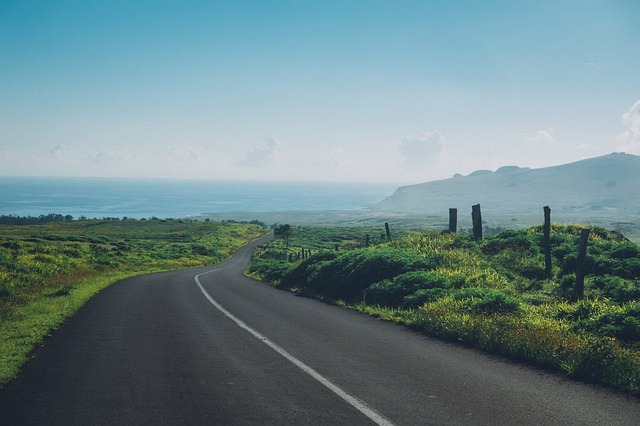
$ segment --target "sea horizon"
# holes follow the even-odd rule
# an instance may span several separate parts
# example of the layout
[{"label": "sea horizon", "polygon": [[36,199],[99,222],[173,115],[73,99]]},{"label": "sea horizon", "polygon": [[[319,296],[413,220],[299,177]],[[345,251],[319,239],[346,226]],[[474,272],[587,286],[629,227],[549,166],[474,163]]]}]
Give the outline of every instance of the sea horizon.
[{"label": "sea horizon", "polygon": [[115,217],[144,218],[186,218],[211,213],[305,211],[355,211],[364,209],[390,195],[400,184],[392,183],[270,181],[178,178],[129,178],[0,176],[0,215],[37,216],[52,213],[91,218]]}]

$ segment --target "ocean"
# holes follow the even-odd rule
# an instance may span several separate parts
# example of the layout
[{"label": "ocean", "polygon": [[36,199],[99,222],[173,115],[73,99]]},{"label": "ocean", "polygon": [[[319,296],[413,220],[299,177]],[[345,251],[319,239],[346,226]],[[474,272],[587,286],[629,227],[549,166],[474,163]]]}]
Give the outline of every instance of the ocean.
[{"label": "ocean", "polygon": [[0,215],[36,216],[52,213],[91,218],[115,217],[146,218],[182,218],[211,213],[246,212],[319,211],[339,210],[344,211],[354,211],[364,209],[392,194],[398,184],[328,183],[236,181],[210,180],[59,178],[21,177],[0,177]]}]

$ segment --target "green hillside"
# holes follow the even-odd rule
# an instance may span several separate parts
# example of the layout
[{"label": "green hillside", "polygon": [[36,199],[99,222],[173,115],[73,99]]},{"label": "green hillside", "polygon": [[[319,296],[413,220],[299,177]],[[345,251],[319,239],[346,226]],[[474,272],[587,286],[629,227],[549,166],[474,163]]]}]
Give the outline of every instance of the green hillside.
[{"label": "green hillside", "polygon": [[[337,250],[316,245],[311,257],[277,259],[271,255],[273,248],[269,246],[256,253],[250,270],[281,288],[339,303],[424,331],[432,335],[474,346],[512,358],[559,371],[576,378],[634,392],[640,391],[640,247],[617,233],[592,227],[586,261],[586,274],[584,298],[574,290],[578,239],[581,227],[570,225],[554,225],[551,234],[553,268],[550,276],[545,271],[541,226],[520,230],[511,230],[477,241],[462,233],[433,232],[415,233],[369,244],[352,239]],[[292,253],[311,245],[311,229],[304,232],[304,242],[292,237],[287,252]],[[326,240],[331,231],[316,229],[318,237]],[[344,232],[334,227],[334,240],[339,241]]]}]

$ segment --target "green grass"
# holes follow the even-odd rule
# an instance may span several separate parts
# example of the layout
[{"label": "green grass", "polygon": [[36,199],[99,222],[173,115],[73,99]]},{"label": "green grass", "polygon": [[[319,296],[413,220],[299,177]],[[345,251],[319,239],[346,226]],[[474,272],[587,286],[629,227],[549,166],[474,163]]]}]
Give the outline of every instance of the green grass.
[{"label": "green grass", "polygon": [[243,245],[263,235],[267,230],[255,225],[167,220],[113,221],[84,220],[24,226],[0,226],[0,387],[15,376],[33,348],[97,292],[112,283],[128,277],[153,272],[214,264],[227,258]]},{"label": "green grass", "polygon": [[[578,301],[573,288],[579,226],[557,225],[552,228],[552,275],[547,277],[545,270],[541,227],[506,231],[478,242],[466,235],[437,232],[420,232],[365,247],[362,243],[345,250],[325,250],[309,258],[291,262],[262,257],[266,251],[257,251],[251,267],[255,274],[273,283],[280,288],[294,290],[302,294],[336,302],[425,332],[431,335],[476,347],[514,359],[558,371],[578,379],[602,384],[618,389],[640,394],[640,247],[617,233],[593,227],[588,249],[585,297]],[[324,228],[320,235],[322,240],[332,231]]]},{"label": "green grass", "polygon": [[0,332],[0,385],[4,385],[7,381],[15,376],[35,346],[42,342],[42,338],[58,327],[93,295],[109,285],[124,278],[142,273],[142,270],[135,273],[114,272],[75,281],[69,290],[53,292],[43,297],[35,297],[29,302],[15,308],[9,313],[5,313]]}]

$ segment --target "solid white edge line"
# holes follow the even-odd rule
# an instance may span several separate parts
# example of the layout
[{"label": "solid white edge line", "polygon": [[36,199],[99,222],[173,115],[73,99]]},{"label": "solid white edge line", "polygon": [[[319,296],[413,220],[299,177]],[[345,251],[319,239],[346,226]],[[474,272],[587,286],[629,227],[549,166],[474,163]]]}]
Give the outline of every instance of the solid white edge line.
[{"label": "solid white edge line", "polygon": [[285,350],[232,314],[223,307],[205,290],[198,278],[203,275],[218,271],[220,269],[214,269],[195,276],[195,281],[203,294],[211,304],[240,327],[248,332],[316,380],[359,411],[380,426],[394,426],[394,424],[356,397],[350,395],[310,367],[290,354]]}]

